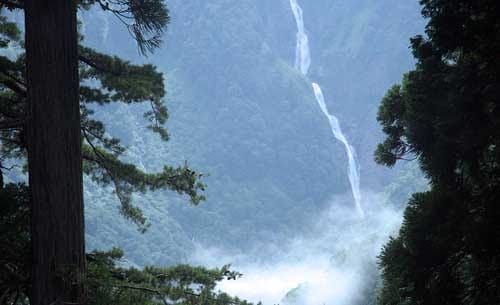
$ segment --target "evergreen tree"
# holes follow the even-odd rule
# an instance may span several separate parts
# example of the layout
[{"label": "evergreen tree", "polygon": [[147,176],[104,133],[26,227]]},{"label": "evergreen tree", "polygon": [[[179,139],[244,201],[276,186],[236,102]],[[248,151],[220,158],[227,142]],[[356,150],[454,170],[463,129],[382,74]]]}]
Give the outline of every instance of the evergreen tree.
[{"label": "evergreen tree", "polygon": [[[189,196],[194,205],[205,199],[198,193],[205,188],[199,180],[201,175],[191,170],[187,165],[179,167],[166,166],[159,173],[146,173],[119,159],[125,150],[118,139],[108,136],[103,122],[93,119],[93,111],[88,108],[88,104],[125,103],[148,103],[152,108],[144,115],[151,123],[149,128],[166,141],[169,137],[163,126],[168,114],[161,100],[165,93],[162,75],[151,65],[137,66],[116,57],[107,56],[78,44],[76,8],[87,9],[96,5],[122,19],[137,42],[140,51],[148,52],[159,46],[161,34],[168,21],[168,10],[160,0],[76,1],[15,1],[1,0],[0,9],[23,9],[25,13],[25,38],[26,52],[11,56],[0,56],[0,117],[1,149],[0,164],[3,176],[7,159],[27,159],[29,182],[33,271],[29,273],[32,281],[31,304],[83,303],[85,276],[82,171],[101,184],[112,184],[121,203],[122,214],[132,220],[144,231],[148,225],[141,211],[131,203],[131,193],[160,189],[169,189]],[[17,27],[1,16],[0,35],[0,47],[23,46]]]},{"label": "evergreen tree", "polygon": [[[123,254],[118,248],[107,252],[94,251],[86,255],[86,305],[107,305],[111,304],[124,305],[142,305],[165,304],[167,300],[180,304],[233,305],[252,305],[245,301],[231,297],[224,293],[216,291],[216,284],[223,280],[235,280],[242,275],[230,270],[229,266],[213,269],[183,265],[164,268],[149,266],[142,270],[124,267]],[[9,184],[0,186],[0,251],[2,255],[0,261],[0,304],[19,305],[30,305],[31,269],[32,264],[30,246],[30,212],[29,189],[23,184]]]},{"label": "evergreen tree", "polygon": [[417,62],[415,70],[406,74],[401,85],[394,86],[384,98],[379,110],[378,118],[388,138],[376,150],[376,161],[392,167],[399,159],[417,158],[431,185],[429,192],[414,195],[405,211],[404,222],[397,238],[393,238],[385,246],[379,258],[384,278],[378,301],[382,304],[500,304],[500,209],[498,204],[500,197],[500,63],[497,58],[500,53],[500,2],[493,0],[421,0],[423,15],[430,20],[426,28],[427,37],[417,36],[411,40],[412,49]]},{"label": "evergreen tree", "polygon": [[26,59],[26,88],[27,110],[25,119],[31,205],[31,232],[33,265],[31,300],[33,304],[62,304],[68,302],[80,304],[85,303],[83,286],[85,266],[82,163],[80,134],[81,126],[80,120],[77,36],[76,3],[72,1],[62,0],[41,1],[37,0],[26,0],[24,4]]}]

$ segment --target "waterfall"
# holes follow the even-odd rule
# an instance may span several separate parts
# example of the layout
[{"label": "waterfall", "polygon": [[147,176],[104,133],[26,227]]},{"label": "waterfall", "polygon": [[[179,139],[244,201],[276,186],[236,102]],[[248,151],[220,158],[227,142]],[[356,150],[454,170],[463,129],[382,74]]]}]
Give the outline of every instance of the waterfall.
[{"label": "waterfall", "polygon": [[[355,203],[356,209],[361,216],[364,217],[364,212],[361,206],[360,181],[359,168],[357,164],[355,151],[353,147],[351,146],[342,132],[338,119],[328,111],[323,93],[320,86],[316,83],[312,83],[315,97],[323,113],[328,119],[332,132],[336,139],[343,143],[348,157],[348,176],[352,193]],[[311,60],[308,36],[304,25],[303,12],[297,1],[299,0],[290,0],[290,4],[294,15],[298,30],[297,33],[295,67],[298,71],[299,69],[303,75],[307,74],[311,64]]]},{"label": "waterfall", "polygon": [[295,68],[305,75],[307,74],[311,63],[310,51],[309,46],[308,37],[305,31],[303,16],[303,12],[300,6],[298,5],[297,0],[290,0],[291,7],[297,24],[298,31],[296,35],[296,46]]},{"label": "waterfall", "polygon": [[318,102],[322,111],[328,119],[332,132],[337,140],[343,143],[348,157],[348,176],[350,183],[353,197],[354,197],[356,208],[359,214],[363,216],[364,214],[361,204],[360,184],[359,169],[357,165],[355,152],[353,147],[350,145],[342,132],[338,119],[333,115],[329,113],[326,107],[325,100],[322,91],[320,87],[316,82],[312,84],[316,99]]}]

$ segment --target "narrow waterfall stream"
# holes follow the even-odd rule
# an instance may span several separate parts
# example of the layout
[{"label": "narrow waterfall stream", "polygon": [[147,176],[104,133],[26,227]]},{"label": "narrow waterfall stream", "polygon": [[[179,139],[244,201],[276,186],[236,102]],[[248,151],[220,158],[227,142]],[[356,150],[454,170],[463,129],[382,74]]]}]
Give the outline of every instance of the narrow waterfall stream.
[{"label": "narrow waterfall stream", "polygon": [[298,30],[296,35],[297,37],[296,45],[295,68],[301,71],[302,74],[307,75],[311,62],[310,52],[308,38],[305,29],[303,16],[303,12],[301,8],[298,4],[297,0],[290,0],[291,7],[296,21]]},{"label": "narrow waterfall stream", "polygon": [[[235,296],[242,297],[256,303],[261,301],[265,304],[300,305],[353,305],[366,304],[373,299],[378,278],[377,259],[381,248],[391,234],[394,234],[401,224],[401,211],[387,204],[383,195],[366,189],[365,193],[370,202],[364,211],[361,204],[359,168],[355,151],[342,131],[338,118],[329,112],[320,84],[310,81],[317,104],[327,119],[332,135],[343,145],[347,158],[347,175],[350,185],[355,208],[336,203],[343,202],[343,198],[331,198],[329,207],[322,211],[321,215],[311,223],[305,234],[297,234],[284,244],[272,244],[268,246],[273,250],[274,256],[256,260],[243,254],[225,257],[223,250],[200,246],[196,252],[199,261],[215,266],[220,260],[230,262],[245,275],[237,281],[225,281],[219,286],[221,290]],[[289,0],[297,26],[295,69],[303,75],[308,76],[312,61],[307,32],[305,27],[303,11],[297,0]]]},{"label": "narrow waterfall stream", "polygon": [[[364,213],[361,204],[359,165],[357,163],[356,156],[354,148],[350,145],[342,131],[338,119],[328,111],[323,93],[320,86],[316,83],[312,83],[312,85],[316,99],[322,111],[328,119],[332,132],[336,139],[343,143],[348,157],[348,176],[355,205],[357,211],[361,217],[364,217]],[[303,11],[298,2],[298,0],[290,0],[290,4],[296,21],[298,31],[297,32],[295,68],[300,71],[303,75],[307,75],[311,64],[311,60],[308,35],[307,35],[304,23]]]}]

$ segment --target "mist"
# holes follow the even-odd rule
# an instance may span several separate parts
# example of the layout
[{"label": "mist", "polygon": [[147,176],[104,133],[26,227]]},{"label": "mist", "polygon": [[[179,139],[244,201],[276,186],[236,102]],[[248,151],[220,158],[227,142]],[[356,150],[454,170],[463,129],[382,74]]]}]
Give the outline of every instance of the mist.
[{"label": "mist", "polygon": [[[256,249],[247,255],[243,253],[228,256],[232,249],[211,248],[207,245],[199,244],[192,258],[192,263],[216,267],[226,264],[231,264],[232,268],[244,274],[240,279],[224,282],[218,287],[221,291],[256,303],[260,301],[264,304],[314,305],[318,304],[341,305],[353,305],[366,300],[366,294],[373,293],[378,278],[377,257],[383,244],[388,240],[389,236],[395,234],[401,224],[401,210],[390,205],[383,194],[363,191],[365,216],[361,217],[352,206],[350,194],[332,197],[328,203],[328,208],[319,214],[317,219],[312,219],[309,228],[304,228],[308,233],[291,238],[286,245],[270,245],[275,253],[269,257],[255,258],[254,253],[258,252],[269,253],[270,249]],[[276,253],[275,249],[282,249]]]},{"label": "mist", "polygon": [[306,305],[443,304],[500,304],[500,233],[498,205],[494,201],[500,197],[500,137],[493,127],[500,126],[499,67],[496,58],[500,50],[500,1],[461,1],[339,0],[80,1],[72,3],[0,0],[0,236],[0,304],[102,304]]},{"label": "mist", "polygon": [[[396,235],[401,224],[403,203],[421,184],[418,168],[396,168],[391,171],[375,164],[373,158],[374,147],[383,139],[374,114],[384,93],[413,64],[406,39],[421,29],[422,23],[418,16],[418,5],[388,1],[376,5],[367,1],[361,13],[356,5],[332,6],[327,2],[292,1],[258,1],[254,4],[212,2],[206,6],[171,1],[172,21],[166,37],[167,46],[151,59],[166,75],[168,109],[173,114],[167,124],[172,137],[167,148],[143,131],[135,110],[105,114],[125,118],[111,123],[110,129],[132,135],[125,138],[132,160],[141,167],[155,168],[163,158],[177,162],[188,160],[193,167],[207,174],[207,202],[195,208],[182,207],[173,197],[143,198],[152,201],[155,209],[145,208],[154,224],[144,237],[128,232],[135,239],[143,239],[146,246],[122,242],[118,245],[126,250],[128,260],[135,265],[188,263],[208,267],[220,267],[227,264],[244,275],[240,279],[222,282],[217,289],[254,303],[296,305],[365,305],[374,298],[379,276],[377,257],[389,236]],[[118,23],[104,19],[94,14],[94,43],[121,53],[116,47],[126,35],[117,33]],[[380,13],[386,5],[396,12],[389,18]],[[95,245],[102,239],[97,229],[90,234]],[[395,35],[387,36],[381,28],[391,27]],[[169,203],[160,209],[158,202],[165,199]],[[213,71],[213,77],[206,77],[206,71]]]}]

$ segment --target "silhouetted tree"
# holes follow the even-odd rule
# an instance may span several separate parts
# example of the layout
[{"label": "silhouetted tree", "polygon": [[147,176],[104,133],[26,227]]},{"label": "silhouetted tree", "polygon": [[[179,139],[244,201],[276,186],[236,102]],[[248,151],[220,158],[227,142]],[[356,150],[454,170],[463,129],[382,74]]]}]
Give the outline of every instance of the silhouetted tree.
[{"label": "silhouetted tree", "polygon": [[430,19],[426,29],[427,37],[417,36],[411,40],[412,50],[417,62],[415,70],[406,74],[401,85],[394,86],[384,98],[379,110],[378,118],[388,138],[376,150],[376,161],[392,167],[398,159],[417,158],[431,185],[430,191],[414,195],[406,210],[403,224],[398,237],[391,240],[385,247],[380,258],[384,281],[379,300],[379,304],[499,304],[500,297],[500,208],[498,204],[500,197],[500,67],[500,2],[493,0],[462,0],[456,1],[422,0],[423,15]]},{"label": "silhouetted tree", "polygon": [[[131,201],[131,193],[165,188],[189,195],[192,203],[196,204],[204,198],[197,193],[205,187],[199,181],[200,175],[185,166],[175,168],[166,165],[160,173],[144,173],[133,165],[121,161],[119,157],[125,150],[118,139],[106,135],[103,123],[92,118],[93,112],[86,106],[91,103],[105,104],[114,102],[133,103],[149,102],[151,110],[144,114],[152,124],[148,127],[166,141],[169,137],[162,125],[167,118],[167,111],[161,100],[165,93],[162,76],[152,65],[136,66],[118,58],[105,55],[78,44],[76,8],[87,9],[95,5],[123,20],[142,52],[148,52],[159,46],[162,32],[169,20],[168,10],[160,0],[72,1],[15,1],[1,0],[0,7],[14,10],[23,9],[25,18],[25,39],[26,53],[19,53],[16,58],[0,56],[0,124],[2,147],[1,160],[27,158],[31,206],[32,280],[31,304],[85,303],[85,263],[82,171],[89,174],[94,180],[103,184],[113,184],[121,205],[121,212],[143,230],[148,226],[141,212]],[[1,16],[1,47],[5,48],[13,44],[23,47],[17,28]],[[87,83],[100,84],[93,87]]]}]

